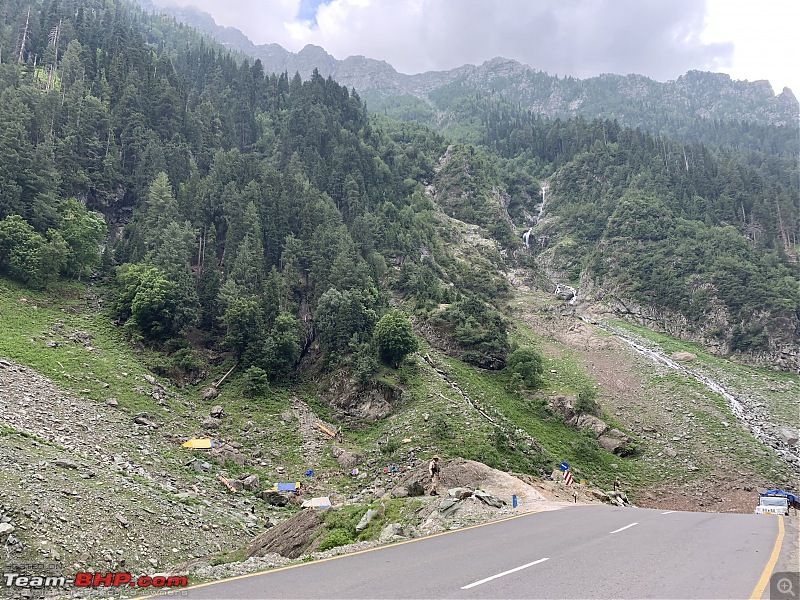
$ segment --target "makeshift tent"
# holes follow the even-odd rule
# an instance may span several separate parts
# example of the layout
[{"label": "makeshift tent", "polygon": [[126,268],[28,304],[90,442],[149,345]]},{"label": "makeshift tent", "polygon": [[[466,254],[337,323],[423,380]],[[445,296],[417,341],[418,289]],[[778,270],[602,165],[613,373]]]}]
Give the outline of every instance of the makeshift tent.
[{"label": "makeshift tent", "polygon": [[304,508],[311,507],[311,508],[320,509],[330,508],[332,505],[329,497],[319,497],[304,501],[301,506]]},{"label": "makeshift tent", "polygon": [[280,483],[276,483],[272,489],[274,491],[296,491],[300,486],[300,482],[282,482]]},{"label": "makeshift tent", "polygon": [[182,444],[183,447],[197,449],[207,449],[211,448],[215,446],[214,442],[208,438],[196,439],[198,438],[193,438]]}]

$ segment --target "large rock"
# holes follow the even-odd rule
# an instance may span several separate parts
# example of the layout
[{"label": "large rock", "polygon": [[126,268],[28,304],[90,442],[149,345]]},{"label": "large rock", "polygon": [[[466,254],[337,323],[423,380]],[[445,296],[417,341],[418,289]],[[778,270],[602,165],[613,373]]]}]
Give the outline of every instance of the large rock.
[{"label": "large rock", "polygon": [[461,500],[469,497],[473,494],[473,490],[469,488],[463,487],[458,487],[456,488],[452,488],[448,490],[448,495],[458,500]]},{"label": "large rock", "polygon": [[782,440],[787,444],[791,446],[797,445],[800,438],[798,429],[794,429],[786,426],[782,426],[777,429],[778,437]]},{"label": "large rock", "polygon": [[207,388],[202,392],[201,396],[203,400],[210,400],[216,398],[219,393],[217,387],[212,386]]},{"label": "large rock", "polygon": [[259,485],[259,479],[258,475],[253,474],[248,476],[242,480],[242,485],[244,489],[250,491],[254,491],[258,489]]},{"label": "large rock", "polygon": [[442,498],[439,504],[439,510],[442,517],[447,517],[457,511],[461,506],[461,502],[455,498],[451,497]]},{"label": "large rock", "polygon": [[490,493],[486,492],[482,490],[476,490],[472,493],[474,497],[477,498],[489,506],[497,508],[501,508],[505,503],[504,501]]},{"label": "large rock", "polygon": [[676,360],[684,362],[688,362],[697,359],[697,355],[689,352],[683,351],[677,351],[673,352],[671,356]]},{"label": "large rock", "polygon": [[425,495],[425,484],[419,480],[415,480],[407,484],[406,488],[408,493],[406,494],[411,497],[420,496]]},{"label": "large rock", "polygon": [[210,416],[214,418],[220,419],[221,418],[225,415],[223,407],[220,405],[216,405],[211,409],[210,414]]},{"label": "large rock", "polygon": [[62,468],[73,469],[78,469],[79,465],[76,462],[69,459],[56,459],[53,463],[54,465]]},{"label": "large rock", "polygon": [[600,436],[598,442],[601,446],[608,451],[618,455],[625,455],[627,452],[627,446],[630,440],[628,436],[616,429],[611,429],[611,430]]},{"label": "large rock", "polygon": [[289,503],[288,497],[276,491],[270,491],[263,491],[259,493],[258,497],[265,501],[271,505],[280,507],[285,506]]},{"label": "large rock", "polygon": [[405,539],[409,537],[403,526],[398,523],[390,523],[383,528],[379,537],[379,541],[384,543],[389,541]]},{"label": "large rock", "polygon": [[247,548],[248,557],[266,555],[270,553],[276,553],[287,558],[295,559],[301,557],[315,538],[317,530],[321,524],[319,512],[313,509],[305,509],[261,534],[251,541]]},{"label": "large rock", "polygon": [[367,527],[374,517],[377,516],[379,511],[376,509],[368,509],[359,522],[356,526],[356,531],[360,532],[367,528]]},{"label": "large rock", "polygon": [[581,414],[577,416],[576,426],[581,429],[585,429],[593,431],[595,435],[600,436],[608,430],[608,425],[602,420],[595,416],[587,414]]},{"label": "large rock", "polygon": [[201,424],[202,428],[207,430],[218,429],[221,423],[219,419],[209,416],[204,419]]},{"label": "large rock", "polygon": [[341,467],[347,469],[351,469],[360,464],[363,459],[363,457],[334,444],[331,449],[333,455]]}]

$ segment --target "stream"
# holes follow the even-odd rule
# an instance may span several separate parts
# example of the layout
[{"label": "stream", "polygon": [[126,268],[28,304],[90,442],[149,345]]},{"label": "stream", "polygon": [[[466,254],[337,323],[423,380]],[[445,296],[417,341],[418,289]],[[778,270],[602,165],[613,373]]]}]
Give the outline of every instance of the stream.
[{"label": "stream", "polygon": [[655,349],[648,347],[633,339],[625,333],[609,325],[591,320],[583,316],[578,316],[581,320],[614,336],[623,341],[637,352],[649,358],[658,364],[666,366],[695,379],[710,390],[722,396],[734,416],[755,438],[770,448],[796,472],[800,472],[800,449],[787,443],[777,432],[777,426],[770,423],[764,409],[751,402],[749,398],[737,397],[717,381],[705,374],[685,366]]}]

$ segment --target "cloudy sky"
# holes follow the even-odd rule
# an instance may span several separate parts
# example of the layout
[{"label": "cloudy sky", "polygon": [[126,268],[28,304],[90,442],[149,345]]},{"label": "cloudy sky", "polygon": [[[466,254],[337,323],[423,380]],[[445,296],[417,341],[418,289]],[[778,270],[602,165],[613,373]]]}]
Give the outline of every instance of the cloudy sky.
[{"label": "cloudy sky", "polygon": [[672,80],[691,69],[726,72],[736,79],[768,79],[778,94],[787,85],[800,97],[800,0],[523,0],[155,0],[159,4],[193,5],[212,14],[219,24],[239,28],[256,43],[277,43],[295,52],[310,43],[321,46],[338,59],[357,54],[385,60],[404,73],[448,69],[467,63],[478,64],[496,56],[512,58],[552,74],[587,77],[603,73],[640,73],[660,81]]}]

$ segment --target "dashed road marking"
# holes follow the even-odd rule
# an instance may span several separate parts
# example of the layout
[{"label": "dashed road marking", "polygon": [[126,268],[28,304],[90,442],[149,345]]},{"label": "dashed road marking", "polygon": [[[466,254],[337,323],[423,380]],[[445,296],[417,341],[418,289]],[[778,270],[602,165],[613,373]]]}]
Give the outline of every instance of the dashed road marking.
[{"label": "dashed road marking", "polygon": [[633,523],[619,529],[609,532],[612,534],[620,532],[636,525],[638,525],[637,521]]},{"label": "dashed road marking", "polygon": [[472,583],[460,588],[463,590],[469,589],[498,578],[524,569],[543,562],[549,560],[549,558],[543,558],[538,560],[515,568],[483,579]]},{"label": "dashed road marking", "polygon": [[666,511],[661,513],[659,513],[663,515],[670,514],[677,512],[678,511]]}]

